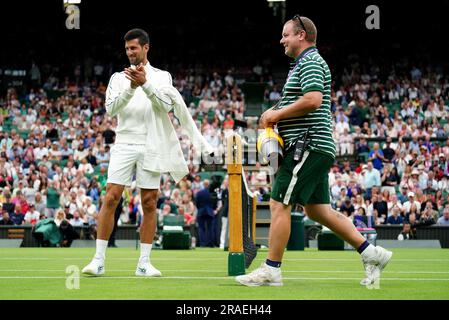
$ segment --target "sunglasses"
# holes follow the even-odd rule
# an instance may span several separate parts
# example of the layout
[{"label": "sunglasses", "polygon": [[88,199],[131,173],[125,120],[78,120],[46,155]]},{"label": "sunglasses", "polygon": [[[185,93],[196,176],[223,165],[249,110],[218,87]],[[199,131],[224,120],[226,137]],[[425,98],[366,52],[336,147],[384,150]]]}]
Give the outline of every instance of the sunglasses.
[{"label": "sunglasses", "polygon": [[304,31],[307,33],[306,27],[305,26],[302,20],[301,19],[300,15],[296,14],[298,15],[296,15],[291,19],[294,20],[298,20],[300,23]]}]

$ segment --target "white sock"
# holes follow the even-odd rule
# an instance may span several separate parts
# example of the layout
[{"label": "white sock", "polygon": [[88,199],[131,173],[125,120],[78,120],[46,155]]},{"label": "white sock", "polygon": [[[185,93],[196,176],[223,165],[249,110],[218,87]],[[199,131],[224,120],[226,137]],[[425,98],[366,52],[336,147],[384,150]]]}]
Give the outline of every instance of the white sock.
[{"label": "white sock", "polygon": [[96,252],[94,256],[94,259],[97,259],[102,261],[103,263],[105,259],[105,253],[108,243],[108,241],[106,240],[97,239],[96,242]]},{"label": "white sock", "polygon": [[139,264],[149,262],[149,259],[152,247],[152,243],[149,244],[145,243],[140,243],[140,253]]},{"label": "white sock", "polygon": [[365,249],[361,254],[361,255],[363,258],[367,258],[371,257],[375,255],[375,246],[374,246],[371,244],[369,244],[369,246],[365,248]]}]

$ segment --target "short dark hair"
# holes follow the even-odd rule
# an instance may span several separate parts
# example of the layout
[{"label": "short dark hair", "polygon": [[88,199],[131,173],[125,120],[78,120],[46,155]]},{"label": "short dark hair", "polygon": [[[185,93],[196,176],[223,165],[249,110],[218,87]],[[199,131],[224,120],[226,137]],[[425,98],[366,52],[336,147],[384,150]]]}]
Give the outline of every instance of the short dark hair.
[{"label": "short dark hair", "polygon": [[124,39],[125,41],[129,41],[134,39],[138,39],[140,45],[142,46],[146,44],[149,44],[149,36],[147,32],[141,29],[136,28],[130,30],[125,34]]},{"label": "short dark hair", "polygon": [[315,43],[316,43],[317,39],[317,29],[315,25],[312,21],[312,20],[308,18],[303,16],[295,15],[295,17],[287,22],[293,22],[294,24],[294,30],[295,34],[299,34],[299,31],[303,30],[307,33],[305,39],[310,42]]}]

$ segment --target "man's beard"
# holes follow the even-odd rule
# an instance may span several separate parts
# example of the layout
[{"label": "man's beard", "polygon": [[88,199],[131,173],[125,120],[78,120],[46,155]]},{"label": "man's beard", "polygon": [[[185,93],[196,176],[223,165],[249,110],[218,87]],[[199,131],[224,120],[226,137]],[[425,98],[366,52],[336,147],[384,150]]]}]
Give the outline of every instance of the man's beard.
[{"label": "man's beard", "polygon": [[143,60],[137,57],[135,58],[133,58],[129,59],[130,63],[131,64],[136,66],[140,64],[142,61]]}]

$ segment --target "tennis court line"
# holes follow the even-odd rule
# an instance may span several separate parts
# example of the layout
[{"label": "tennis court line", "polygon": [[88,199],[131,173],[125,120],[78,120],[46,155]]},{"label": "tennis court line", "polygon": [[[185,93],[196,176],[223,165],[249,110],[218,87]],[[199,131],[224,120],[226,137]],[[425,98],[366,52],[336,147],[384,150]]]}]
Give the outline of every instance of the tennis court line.
[{"label": "tennis court line", "polygon": [[[282,273],[364,273],[363,269],[359,270],[283,270]],[[449,274],[449,271],[387,271],[383,271],[382,274]],[[62,272],[66,273],[64,269],[0,269],[0,273],[3,272]],[[203,273],[220,273],[222,274],[227,272],[227,270],[173,270],[161,269],[161,271],[166,272],[172,272]],[[134,272],[136,269],[120,269],[122,270],[114,269],[107,269],[107,272]]]},{"label": "tennis court line", "polygon": [[[0,257],[0,260],[84,260],[88,261],[92,258],[90,256],[88,257],[75,257],[71,258],[57,257]],[[181,259],[185,261],[186,260],[191,261],[214,260],[227,260],[227,255],[226,257],[218,258],[200,257],[202,258],[156,258],[152,257],[151,260],[170,261],[178,261]],[[138,259],[138,255],[135,256],[137,257],[129,258],[120,258],[108,257],[107,260],[133,260],[137,261]]]},{"label": "tennis court line", "polygon": [[[198,280],[234,280],[234,278],[229,276],[223,277],[198,277],[176,276],[152,277],[123,276],[104,276],[100,277],[88,276],[83,276],[79,279],[136,279],[143,281],[151,279],[155,281],[167,279],[171,279]],[[283,280],[301,280],[306,281],[310,280],[329,281],[339,281],[343,280],[354,281],[360,281],[360,278],[352,278],[330,277],[317,278],[311,277],[284,277]],[[437,279],[439,278],[382,278],[381,281],[422,281],[449,282],[449,278]],[[0,280],[3,279],[67,279],[67,276],[32,276],[28,277],[24,276],[0,276]],[[146,279],[142,280],[139,279]]]},{"label": "tennis court line", "polygon": [[[71,258],[55,257],[0,257],[0,260],[84,260],[88,261],[90,257],[75,257]],[[286,258],[282,261],[337,261],[350,262],[355,261],[360,262],[362,259],[358,258],[351,259],[337,258]],[[227,260],[227,256],[220,258],[201,257],[195,258],[162,258],[152,257],[151,260],[154,261],[177,261],[181,260],[186,261],[192,261],[215,260]],[[417,262],[449,262],[449,259],[423,259],[419,258],[415,259],[407,259],[395,258],[391,261]],[[133,258],[115,258],[113,257],[107,258],[107,261],[112,260],[136,260],[139,258],[137,256]],[[257,258],[253,261],[264,261],[266,258]]]}]

